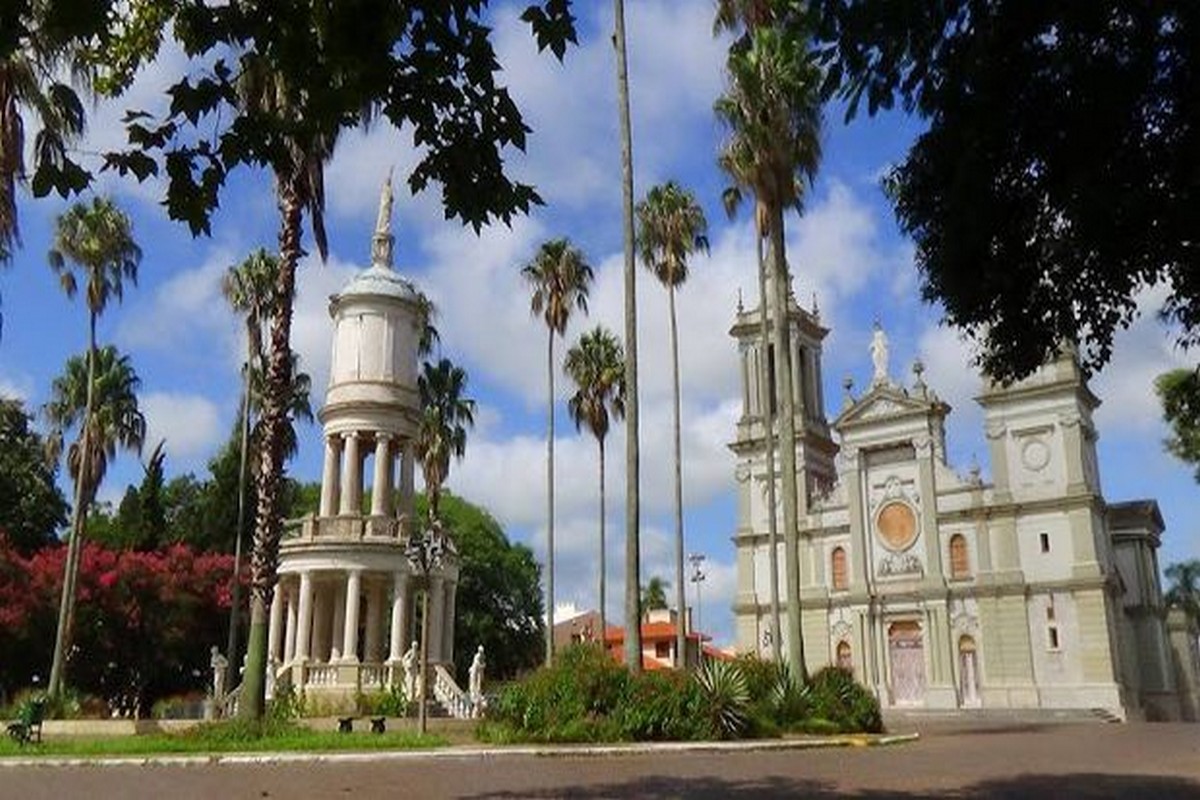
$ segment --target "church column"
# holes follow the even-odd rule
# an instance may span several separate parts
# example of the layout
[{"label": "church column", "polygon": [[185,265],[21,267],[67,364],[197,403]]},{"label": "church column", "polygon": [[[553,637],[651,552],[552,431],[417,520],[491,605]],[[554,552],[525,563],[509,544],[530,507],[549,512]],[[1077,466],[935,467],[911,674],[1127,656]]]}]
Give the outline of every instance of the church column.
[{"label": "church column", "polygon": [[361,587],[361,570],[350,570],[348,577],[345,592],[345,601],[342,631],[342,658],[346,661],[357,661],[359,616]]},{"label": "church column", "polygon": [[281,657],[281,644],[284,632],[283,627],[283,613],[284,609],[283,582],[279,581],[275,588],[270,609],[269,633],[268,638],[268,661],[274,659],[278,661]]},{"label": "church column", "polygon": [[390,502],[390,435],[381,432],[376,434],[376,440],[371,513],[374,517],[387,515]]},{"label": "church column", "polygon": [[430,638],[427,650],[431,661],[436,662],[441,660],[441,644],[443,635],[445,608],[444,579],[440,576],[430,576],[428,586],[430,623],[429,630]]},{"label": "church column", "polygon": [[296,660],[305,661],[309,659],[312,634],[313,610],[313,594],[312,575],[310,571],[305,571],[300,574],[298,625],[296,629],[295,654]]},{"label": "church column", "polygon": [[446,581],[444,588],[445,598],[445,610],[442,643],[443,660],[447,662],[453,662],[454,648],[456,601],[457,581]]},{"label": "church column", "polygon": [[339,463],[341,456],[341,439],[336,435],[325,436],[325,449],[319,513],[323,517],[333,516],[337,512],[339,500],[340,484]]},{"label": "church column", "polygon": [[284,654],[283,661],[290,664],[295,658],[296,654],[297,628],[298,624],[297,611],[297,601],[298,593],[295,585],[289,585],[287,592],[286,619],[286,630],[284,644]]},{"label": "church column", "polygon": [[350,432],[344,435],[343,479],[341,488],[340,507],[339,512],[344,515],[358,514],[361,504],[360,500],[361,492],[361,462],[359,450],[359,437],[357,432]]},{"label": "church column", "polygon": [[381,627],[382,621],[381,607],[382,593],[380,584],[376,581],[369,584],[366,596],[367,601],[365,650],[366,662],[377,663],[381,660],[382,631]]},{"label": "church column", "polygon": [[751,412],[750,383],[751,383],[747,348],[743,346],[739,350],[739,358],[741,375],[742,387],[743,410],[742,415],[744,417],[750,416]]},{"label": "church column", "polygon": [[390,622],[389,661],[395,662],[400,660],[406,649],[404,620],[406,616],[408,584],[408,574],[402,570],[394,572],[392,605]]}]

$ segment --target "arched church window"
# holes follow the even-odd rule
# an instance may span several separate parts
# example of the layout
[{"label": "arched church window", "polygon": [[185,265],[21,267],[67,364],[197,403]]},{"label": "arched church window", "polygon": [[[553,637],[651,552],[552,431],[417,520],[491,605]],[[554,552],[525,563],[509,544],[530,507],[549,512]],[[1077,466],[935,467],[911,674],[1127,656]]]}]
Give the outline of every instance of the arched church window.
[{"label": "arched church window", "polygon": [[831,558],[831,570],[832,588],[836,591],[843,591],[847,589],[848,583],[848,574],[845,548],[838,546],[832,551]]},{"label": "arched church window", "polygon": [[970,577],[971,572],[966,538],[961,534],[954,534],[950,539],[949,546],[951,577],[958,579]]}]

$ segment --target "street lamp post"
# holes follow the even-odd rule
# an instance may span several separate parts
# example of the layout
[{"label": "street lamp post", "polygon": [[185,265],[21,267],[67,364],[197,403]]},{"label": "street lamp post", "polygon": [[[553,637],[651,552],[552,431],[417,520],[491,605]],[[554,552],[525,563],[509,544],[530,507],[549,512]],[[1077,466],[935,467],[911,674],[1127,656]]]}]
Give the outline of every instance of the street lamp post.
[{"label": "street lamp post", "polygon": [[698,636],[702,636],[701,616],[701,583],[705,580],[706,576],[703,570],[703,564],[706,559],[705,554],[696,552],[689,555],[688,559],[692,567],[692,571],[689,579],[695,585],[696,593],[696,622],[695,629],[697,632]]},{"label": "street lamp post", "polygon": [[429,612],[429,594],[430,572],[441,567],[445,556],[445,540],[440,521],[434,520],[426,530],[410,536],[405,549],[405,555],[412,570],[422,578],[423,587],[421,612],[422,616],[421,632],[418,698],[418,721],[419,731],[423,736],[427,731],[428,644],[430,627]]}]

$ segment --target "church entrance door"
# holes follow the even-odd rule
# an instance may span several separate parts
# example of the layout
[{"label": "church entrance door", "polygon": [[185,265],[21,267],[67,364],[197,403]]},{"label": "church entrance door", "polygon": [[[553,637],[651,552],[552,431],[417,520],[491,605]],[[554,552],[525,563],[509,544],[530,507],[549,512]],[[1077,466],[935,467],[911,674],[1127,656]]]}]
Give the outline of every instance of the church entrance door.
[{"label": "church entrance door", "polygon": [[925,689],[925,672],[923,640],[920,624],[914,621],[904,621],[891,624],[888,630],[889,651],[891,667],[893,701],[899,705],[907,705],[918,704],[924,701]]}]

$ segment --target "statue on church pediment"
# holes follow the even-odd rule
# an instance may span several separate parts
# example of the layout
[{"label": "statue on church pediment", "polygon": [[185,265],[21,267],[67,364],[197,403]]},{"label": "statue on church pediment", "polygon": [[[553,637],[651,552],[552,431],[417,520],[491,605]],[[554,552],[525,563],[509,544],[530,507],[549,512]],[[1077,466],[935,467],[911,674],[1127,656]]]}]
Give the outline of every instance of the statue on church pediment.
[{"label": "statue on church pediment", "polygon": [[875,321],[872,339],[870,346],[870,353],[874,369],[872,383],[874,385],[885,384],[889,382],[888,372],[889,366],[889,341],[879,322]]}]

